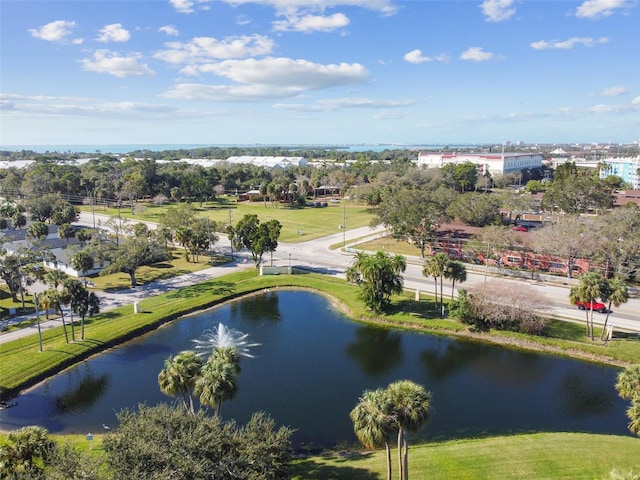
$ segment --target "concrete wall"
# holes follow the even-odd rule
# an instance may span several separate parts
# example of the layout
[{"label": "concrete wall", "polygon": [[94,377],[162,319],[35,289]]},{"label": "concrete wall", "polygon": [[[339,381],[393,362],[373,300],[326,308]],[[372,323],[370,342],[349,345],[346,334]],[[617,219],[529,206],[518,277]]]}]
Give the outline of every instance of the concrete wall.
[{"label": "concrete wall", "polygon": [[287,266],[275,266],[271,267],[267,266],[260,266],[260,275],[271,275],[288,274],[292,274],[292,268]]}]

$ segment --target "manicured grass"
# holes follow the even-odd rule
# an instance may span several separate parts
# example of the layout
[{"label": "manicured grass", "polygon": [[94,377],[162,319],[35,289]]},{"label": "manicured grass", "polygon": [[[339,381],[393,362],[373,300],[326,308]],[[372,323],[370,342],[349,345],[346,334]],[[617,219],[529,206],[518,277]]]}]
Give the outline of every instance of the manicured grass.
[{"label": "manicured grass", "polygon": [[419,248],[413,244],[400,239],[393,238],[391,235],[360,243],[356,248],[368,251],[382,251],[386,253],[396,254],[420,257],[421,253]]},{"label": "manicured grass", "polygon": [[[481,479],[504,480],[555,480],[559,479],[584,480],[608,479],[611,470],[640,472],[640,439],[628,436],[618,436],[578,433],[551,432],[447,441],[435,443],[410,444],[409,457],[409,478],[441,480],[474,480]],[[292,480],[384,480],[386,476],[386,458],[383,450],[371,451],[350,450],[294,459],[291,463]],[[51,435],[58,443],[69,442],[82,451],[89,451],[89,443],[84,435]],[[102,444],[105,435],[93,433],[92,452],[98,454],[103,453]],[[392,449],[393,478],[397,478],[397,463],[396,451]],[[0,434],[0,445],[6,440],[6,434]]]},{"label": "manicured grass", "polygon": [[[573,479],[596,480],[608,477],[612,469],[625,470],[633,469],[640,474],[640,438],[574,433],[537,433],[533,434],[451,441],[410,446],[409,455],[409,476],[414,479],[447,480],[475,480],[479,479],[506,480],[542,480]],[[386,462],[384,450],[352,455],[332,455],[311,457],[296,460],[293,464],[293,480],[349,480],[354,479],[381,480],[386,478]],[[396,452],[392,450],[393,478],[397,478]]]},{"label": "manicured grass", "polygon": [[[288,243],[306,241],[341,232],[339,225],[345,224],[344,213],[347,217],[346,225],[349,230],[369,225],[373,215],[369,207],[348,202],[344,203],[328,203],[327,207],[318,208],[312,207],[293,207],[287,204],[279,204],[274,206],[268,202],[266,208],[263,202],[236,202],[224,196],[214,201],[203,203],[202,208],[195,202],[190,205],[198,215],[207,217],[222,224],[228,224],[231,215],[231,222],[235,225],[245,214],[256,214],[261,221],[272,219],[278,220],[282,225],[280,241]],[[175,203],[170,205],[157,205],[138,203],[134,209],[135,212],[132,216],[130,208],[121,208],[120,213],[123,218],[127,218],[133,221],[140,220],[155,222],[160,222],[162,215],[170,208],[175,208]],[[118,216],[118,209],[96,209],[96,213]],[[91,211],[85,205],[83,211]],[[324,201],[321,197],[317,201]]]},{"label": "manicured grass", "polygon": [[395,328],[414,329],[444,335],[452,334],[503,345],[540,350],[544,347],[555,353],[617,364],[628,363],[640,363],[640,343],[637,338],[613,342],[609,347],[592,343],[577,334],[577,330],[569,330],[569,339],[536,338],[509,332],[474,333],[469,331],[468,327],[452,320],[438,318],[437,306],[431,297],[422,295],[420,302],[415,302],[413,294],[407,293],[394,297],[392,306],[385,316],[374,316],[359,299],[359,289],[337,278],[315,274],[258,276],[255,270],[247,270],[149,298],[140,302],[141,313],[135,315],[131,306],[121,307],[87,319],[85,340],[79,340],[79,327],[76,326],[76,341],[66,344],[61,326],[44,332],[44,352],[39,352],[37,334],[32,335],[0,345],[0,392],[14,391],[41,380],[79,360],[187,313],[209,307],[226,300],[266,288],[289,287],[302,287],[324,292],[340,305],[351,318],[363,321],[369,321]]},{"label": "manicured grass", "polygon": [[[152,265],[139,267],[136,272],[136,282],[141,285],[198,271],[212,266],[210,257],[206,255],[198,255],[197,260],[190,256],[191,261],[187,262],[184,254],[184,250],[175,250],[170,260]],[[96,276],[89,278],[97,290],[105,290],[109,289],[114,290],[129,288],[131,284],[129,275],[124,273],[115,273],[104,276]],[[214,257],[214,261],[213,265],[218,265],[229,261],[225,259],[218,257]]]}]

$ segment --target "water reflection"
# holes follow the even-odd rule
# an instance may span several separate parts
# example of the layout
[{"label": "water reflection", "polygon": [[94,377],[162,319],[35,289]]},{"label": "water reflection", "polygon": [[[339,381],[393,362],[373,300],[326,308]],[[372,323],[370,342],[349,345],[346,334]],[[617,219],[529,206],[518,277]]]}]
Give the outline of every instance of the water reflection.
[{"label": "water reflection", "polygon": [[69,382],[68,389],[60,394],[54,395],[52,401],[47,402],[47,410],[49,414],[57,414],[64,415],[79,414],[87,410],[94,405],[107,390],[109,385],[109,376],[105,374],[97,376],[93,374],[89,365],[85,363],[82,368],[74,369],[73,373],[69,378]]},{"label": "water reflection", "polygon": [[347,356],[356,361],[364,373],[371,376],[375,376],[387,373],[403,361],[402,342],[402,338],[399,333],[390,330],[365,326],[360,326],[355,331],[355,335],[356,339],[347,346],[346,351]]},{"label": "water reflection", "polygon": [[424,385],[432,392],[435,411],[432,422],[420,435],[428,440],[530,431],[579,431],[627,435],[626,402],[618,398],[613,387],[618,370],[562,358],[508,350],[477,343],[411,332],[367,327],[351,321],[335,310],[324,297],[304,291],[265,292],[172,322],[136,340],[83,362],[18,397],[18,406],[0,411],[0,427],[8,429],[39,423],[55,433],[85,433],[99,430],[102,424],[116,425],[115,413],[143,402],[149,405],[171,401],[159,391],[157,376],[166,358],[193,347],[192,340],[219,323],[248,334],[249,342],[261,344],[252,351],[256,358],[243,358],[237,397],[224,405],[223,416],[244,424],[256,410],[268,412],[277,423],[295,428],[294,442],[327,446],[356,440],[348,414],[364,390],[382,387],[398,379],[408,379]]},{"label": "water reflection", "polygon": [[596,383],[591,380],[588,369],[583,371],[575,371],[567,372],[561,382],[561,390],[562,408],[566,414],[574,418],[586,418],[604,412],[609,412],[616,405],[617,395],[613,386],[609,389],[603,389]]},{"label": "water reflection", "polygon": [[279,306],[279,297],[277,292],[270,291],[267,289],[261,294],[257,295],[250,301],[232,302],[230,307],[232,319],[242,318],[244,320],[249,320],[258,323],[264,321],[275,322],[279,322],[282,318]]}]

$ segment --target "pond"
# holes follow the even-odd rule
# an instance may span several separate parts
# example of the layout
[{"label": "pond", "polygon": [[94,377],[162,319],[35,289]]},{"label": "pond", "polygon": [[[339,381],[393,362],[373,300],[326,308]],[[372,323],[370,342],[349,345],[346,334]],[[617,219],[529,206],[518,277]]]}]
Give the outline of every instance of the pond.
[{"label": "pond", "polygon": [[120,409],[174,401],[159,391],[157,376],[166,358],[193,347],[192,340],[219,323],[248,334],[249,342],[261,344],[252,349],[255,358],[242,358],[238,396],[222,405],[222,417],[244,423],[254,411],[267,411],[278,423],[297,429],[293,440],[299,445],[324,447],[356,441],[348,415],[364,390],[383,387],[396,380],[409,379],[421,384],[433,393],[434,418],[420,436],[432,440],[533,431],[575,431],[627,435],[626,401],[618,398],[615,388],[616,369],[559,357],[506,349],[459,339],[366,326],[352,321],[333,308],[324,297],[308,291],[268,291],[175,321],[151,333],[81,363],[15,398],[18,406],[0,411],[0,428],[7,430],[37,423],[56,433],[84,433],[101,431],[104,425],[117,426],[116,414]]}]

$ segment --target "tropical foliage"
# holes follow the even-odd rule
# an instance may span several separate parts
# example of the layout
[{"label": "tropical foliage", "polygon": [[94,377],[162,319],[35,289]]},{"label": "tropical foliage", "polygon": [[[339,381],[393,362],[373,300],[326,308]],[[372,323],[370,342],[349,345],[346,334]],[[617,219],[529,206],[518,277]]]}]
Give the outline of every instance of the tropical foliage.
[{"label": "tropical foliage", "polygon": [[424,387],[408,380],[401,380],[392,383],[386,388],[373,391],[365,391],[354,409],[350,413],[356,435],[366,448],[375,448],[385,445],[387,457],[387,479],[391,480],[392,470],[389,439],[392,433],[397,433],[398,473],[399,480],[408,480],[408,468],[408,435],[417,432],[427,424],[431,416],[431,404],[432,396]]},{"label": "tropical foliage", "polygon": [[191,415],[184,415],[183,409],[162,405],[151,407],[140,405],[137,411],[125,410],[118,414],[119,428],[104,438],[103,444],[109,466],[116,479],[134,478],[138,480],[211,480],[244,478],[249,479],[279,480],[288,477],[289,445],[292,431],[285,427],[276,428],[274,421],[264,414],[254,414],[249,422],[243,427],[231,422],[223,422],[218,416],[207,416],[203,410]]},{"label": "tropical foliage", "polygon": [[361,297],[367,306],[377,313],[383,312],[390,303],[391,294],[402,292],[403,280],[401,273],[406,270],[406,259],[400,255],[390,256],[379,250],[375,255],[368,255],[362,252],[357,253],[353,262],[346,272],[347,281],[360,284],[361,290]]},{"label": "tropical foliage", "polygon": [[627,411],[627,415],[630,421],[628,427],[630,431],[640,436],[640,365],[636,365],[627,368],[619,373],[617,379],[616,388],[620,397],[631,400],[631,404]]}]

